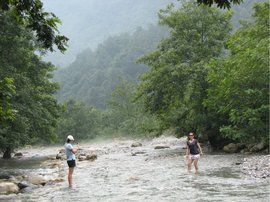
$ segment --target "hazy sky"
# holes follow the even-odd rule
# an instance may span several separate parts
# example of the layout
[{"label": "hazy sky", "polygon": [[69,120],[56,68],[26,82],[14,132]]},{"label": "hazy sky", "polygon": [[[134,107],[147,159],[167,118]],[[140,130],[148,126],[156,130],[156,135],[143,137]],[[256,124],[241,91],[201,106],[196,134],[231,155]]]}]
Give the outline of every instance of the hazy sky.
[{"label": "hazy sky", "polygon": [[132,31],[139,26],[146,26],[150,23],[156,23],[158,19],[157,16],[158,9],[164,8],[171,2],[176,2],[172,0],[67,0],[42,0],[45,10],[55,13],[62,21],[62,25],[59,30],[70,39],[69,44],[69,48],[65,55],[58,53],[49,54],[45,59],[52,61],[55,65],[65,66],[74,60],[76,56],[76,54],[89,47],[94,48],[105,39],[109,37],[123,32]]}]

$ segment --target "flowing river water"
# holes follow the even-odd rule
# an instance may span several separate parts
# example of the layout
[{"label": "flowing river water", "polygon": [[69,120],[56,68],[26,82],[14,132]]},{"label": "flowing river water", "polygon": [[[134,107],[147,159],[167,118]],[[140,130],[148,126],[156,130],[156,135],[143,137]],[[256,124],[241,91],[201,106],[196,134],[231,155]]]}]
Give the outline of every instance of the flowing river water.
[{"label": "flowing river water", "polygon": [[[142,141],[143,147],[130,148],[132,141],[128,140],[122,141],[105,142],[93,144],[86,144],[82,146],[87,149],[94,149],[98,151],[98,157],[94,162],[86,161],[78,162],[74,174],[74,188],[69,190],[66,179],[67,167],[64,160],[60,163],[64,167],[49,168],[42,166],[46,159],[40,156],[52,155],[58,148],[40,148],[27,153],[32,158],[27,158],[19,160],[4,161],[0,160],[0,171],[5,172],[26,174],[35,173],[46,175],[53,175],[56,173],[60,176],[64,177],[64,182],[48,184],[44,186],[40,186],[24,193],[5,195],[0,195],[0,201],[18,201],[22,202],[41,201],[83,201],[87,202],[92,201],[187,201],[226,201],[230,202],[235,201],[269,201],[269,179],[252,179],[241,173],[238,163],[245,157],[243,156],[234,154],[230,155],[209,153],[204,155],[199,162],[200,173],[196,177],[193,167],[190,175],[187,171],[183,155],[183,144],[165,139],[161,141]],[[154,146],[159,143],[163,143],[169,144],[170,148],[165,149],[155,150]],[[33,156],[36,151],[38,153]]]}]

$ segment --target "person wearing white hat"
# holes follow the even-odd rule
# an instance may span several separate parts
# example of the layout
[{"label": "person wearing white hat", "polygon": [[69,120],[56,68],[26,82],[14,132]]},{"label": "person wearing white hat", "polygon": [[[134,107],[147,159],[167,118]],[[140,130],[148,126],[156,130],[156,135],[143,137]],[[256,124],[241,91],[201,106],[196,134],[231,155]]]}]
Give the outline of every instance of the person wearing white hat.
[{"label": "person wearing white hat", "polygon": [[72,135],[68,135],[67,138],[67,140],[65,144],[65,150],[67,158],[67,163],[69,168],[68,175],[68,179],[69,187],[72,188],[72,177],[74,169],[74,168],[76,165],[76,159],[75,155],[77,152],[79,148],[79,145],[77,145],[77,148],[74,148],[71,143],[72,141],[73,143],[74,139]]}]

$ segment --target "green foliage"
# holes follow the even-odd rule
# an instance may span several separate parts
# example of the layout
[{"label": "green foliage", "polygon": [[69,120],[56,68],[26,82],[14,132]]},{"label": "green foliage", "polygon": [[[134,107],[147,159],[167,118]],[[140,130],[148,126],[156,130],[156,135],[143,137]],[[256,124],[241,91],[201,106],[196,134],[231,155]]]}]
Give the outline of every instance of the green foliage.
[{"label": "green foliage", "polygon": [[198,7],[195,3],[187,2],[182,5],[182,7],[176,10],[171,6],[159,13],[161,24],[169,25],[170,31],[170,37],[160,43],[157,50],[141,58],[139,61],[151,66],[151,70],[141,76],[142,81],[139,87],[140,96],[143,100],[146,110],[155,115],[163,122],[163,128],[178,127],[178,131],[183,135],[188,131],[193,129],[200,133],[205,133],[211,123],[208,122],[209,116],[207,109],[201,104],[206,97],[207,82],[206,81],[207,72],[206,65],[211,58],[220,57],[225,42],[231,29],[230,20],[231,16],[231,12],[220,12],[218,9],[206,7]]},{"label": "green foliage", "polygon": [[230,55],[221,61],[221,59],[213,61],[210,66],[210,71],[208,76],[208,80],[210,84],[208,91],[208,97],[205,101],[205,105],[213,110],[221,116],[226,118],[220,125],[220,131],[223,136],[234,140],[250,142],[265,140],[265,142],[269,142],[269,3],[263,3],[254,5],[254,23],[247,23],[240,29],[236,33],[232,35],[228,43],[228,48],[230,51]]},{"label": "green foliage", "polygon": [[234,4],[239,4],[243,2],[243,0],[198,0],[196,1],[200,4],[202,4],[210,6],[215,5],[220,8],[223,9],[228,8],[226,9],[230,9],[233,3]]},{"label": "green foliage", "polygon": [[57,34],[58,30],[57,31],[57,26],[61,23],[60,19],[56,17],[53,13],[45,12],[43,10],[43,3],[39,0],[23,1],[25,0],[0,0],[0,15],[12,9],[13,13],[12,17],[19,23],[33,31],[36,34],[38,42],[40,42],[42,49],[53,51],[53,46],[56,45],[58,49],[62,52],[66,51],[67,41],[67,37]]},{"label": "green foliage", "polygon": [[106,102],[110,97],[113,90],[118,83],[119,76],[124,78],[132,82],[138,82],[139,75],[147,70],[147,66],[143,65],[135,64],[135,60],[144,54],[153,50],[161,39],[167,36],[167,28],[163,27],[150,25],[148,29],[146,30],[139,28],[132,34],[124,34],[117,36],[108,38],[105,42],[98,47],[96,51],[87,50],[78,55],[76,60],[67,68],[58,70],[55,75],[55,80],[61,83],[61,89],[57,94],[58,100],[63,101],[73,99],[77,101],[81,101],[89,105],[101,108],[105,108]]},{"label": "green foliage", "polygon": [[12,120],[14,118],[15,112],[12,108],[11,104],[10,103],[11,99],[15,92],[15,86],[13,85],[14,81],[13,78],[2,78],[4,79],[0,80],[0,122],[2,125],[6,125],[6,123],[8,120]]},{"label": "green foliage", "polygon": [[96,137],[98,133],[98,129],[97,126],[99,126],[100,122],[100,112],[92,107],[86,106],[85,104],[81,103],[77,103],[74,101],[70,100],[61,107],[63,107],[58,124],[56,131],[59,140],[63,142],[69,134],[73,135],[75,136],[77,140],[90,139]]},{"label": "green foliage", "polygon": [[108,109],[110,120],[108,125],[117,133],[119,133],[123,135],[134,136],[146,135],[152,133],[158,133],[159,129],[159,123],[157,119],[153,116],[144,112],[143,105],[140,101],[135,102],[135,97],[137,93],[137,86],[128,82],[128,81],[121,79],[120,83],[119,83],[114,91],[113,91],[111,99],[108,102]]},{"label": "green foliage", "polygon": [[[0,132],[0,150],[10,153],[13,149],[23,145],[41,140],[48,141],[53,141],[55,138],[53,131],[56,124],[56,120],[58,116],[58,105],[53,95],[59,86],[49,80],[52,78],[51,72],[55,69],[50,63],[43,62],[35,53],[36,49],[32,34],[24,28],[16,23],[12,17],[13,13],[6,13],[1,15],[0,16],[0,53],[1,51],[0,60],[0,72],[1,90],[1,102],[4,98],[4,103],[0,105],[6,107],[11,107],[10,111],[17,112],[12,114],[12,120],[9,115],[0,118],[6,120],[5,125],[1,125]],[[17,92],[13,92],[15,88]]]}]

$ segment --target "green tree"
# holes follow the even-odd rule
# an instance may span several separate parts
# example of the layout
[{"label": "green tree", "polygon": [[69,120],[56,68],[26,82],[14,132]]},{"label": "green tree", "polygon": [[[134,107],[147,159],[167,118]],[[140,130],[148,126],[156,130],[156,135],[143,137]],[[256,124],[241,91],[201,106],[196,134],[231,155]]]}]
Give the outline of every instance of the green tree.
[{"label": "green tree", "polygon": [[[44,62],[34,53],[37,49],[31,33],[23,27],[18,25],[13,17],[13,13],[7,13],[0,15],[0,53],[0,81],[5,81],[9,77],[9,88],[3,90],[4,85],[1,85],[1,94],[6,96],[9,90],[12,93],[4,100],[7,101],[1,106],[8,106],[7,102],[15,113],[12,119],[8,119],[4,125],[1,124],[0,133],[0,150],[4,152],[4,158],[10,158],[12,150],[27,143],[37,142],[38,140],[53,141],[55,138],[53,131],[56,124],[56,120],[58,116],[58,105],[56,100],[53,95],[59,87],[56,84],[51,82],[52,74],[50,73],[54,70],[54,66],[49,63]],[[4,119],[8,118],[4,114]],[[15,87],[16,92],[13,91]]]},{"label": "green tree", "polygon": [[169,26],[170,32],[170,36],[159,44],[158,49],[150,54],[143,57],[138,61],[151,66],[151,70],[142,75],[141,79],[142,81],[139,87],[139,95],[142,99],[147,110],[151,113],[156,115],[163,123],[162,128],[177,127],[179,133],[183,135],[190,130],[197,130],[197,132],[207,134],[211,123],[208,122],[211,116],[203,105],[203,101],[206,97],[207,82],[206,81],[207,70],[206,65],[211,58],[219,57],[222,53],[224,42],[227,38],[231,29],[230,20],[231,16],[231,12],[221,12],[217,9],[204,6],[199,7],[194,3],[190,2],[186,2],[177,10],[171,5],[165,10],[160,11],[159,15],[161,24]]},{"label": "green tree", "polygon": [[59,18],[58,18],[52,13],[43,11],[43,3],[39,0],[33,0],[29,1],[21,0],[0,0],[0,15],[11,10],[14,12],[12,16],[17,22],[26,27],[35,33],[38,41],[43,49],[53,51],[53,46],[56,45],[58,49],[63,53],[66,49],[68,38],[62,35],[56,34],[59,33],[57,27],[61,22]]},{"label": "green tree", "polygon": [[228,48],[230,52],[229,56],[222,60],[217,60],[213,61],[209,68],[210,70],[208,77],[210,87],[208,90],[208,96],[204,104],[224,119],[219,122],[215,122],[219,127],[220,131],[223,136],[232,140],[247,142],[254,142],[265,141],[268,145],[269,137],[269,3],[261,3],[254,6],[254,23],[245,23],[242,28],[232,35],[228,43]]}]

